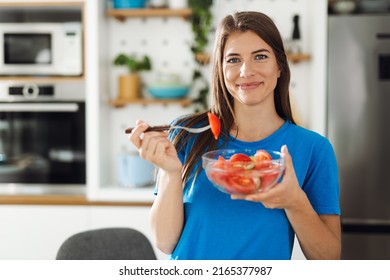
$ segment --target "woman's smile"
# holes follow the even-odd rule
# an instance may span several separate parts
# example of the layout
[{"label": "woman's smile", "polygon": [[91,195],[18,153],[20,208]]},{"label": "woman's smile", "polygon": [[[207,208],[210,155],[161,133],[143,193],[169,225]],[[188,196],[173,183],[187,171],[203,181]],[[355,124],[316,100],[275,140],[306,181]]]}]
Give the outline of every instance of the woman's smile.
[{"label": "woman's smile", "polygon": [[250,83],[243,83],[237,84],[237,85],[239,89],[244,91],[249,90],[256,89],[261,85],[264,83],[260,82],[252,82]]}]

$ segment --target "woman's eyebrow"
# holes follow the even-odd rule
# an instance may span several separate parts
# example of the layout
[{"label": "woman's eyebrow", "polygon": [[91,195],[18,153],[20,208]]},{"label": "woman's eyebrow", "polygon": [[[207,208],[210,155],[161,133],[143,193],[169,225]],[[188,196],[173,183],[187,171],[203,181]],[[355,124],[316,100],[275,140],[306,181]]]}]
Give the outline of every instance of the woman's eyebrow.
[{"label": "woman's eyebrow", "polygon": [[237,53],[228,53],[224,56],[226,57],[233,56],[239,56],[239,54]]},{"label": "woman's eyebrow", "polygon": [[[270,53],[271,52],[267,49],[261,48],[263,49],[254,50],[256,51],[251,52],[251,54],[254,54],[262,52],[266,52]],[[224,56],[227,57],[234,56],[238,56],[241,54],[237,53],[228,53]]]},{"label": "woman's eyebrow", "polygon": [[267,49],[261,48],[263,49],[259,49],[257,50],[252,52],[252,54],[258,53],[261,52],[269,52],[267,53],[271,52]]}]

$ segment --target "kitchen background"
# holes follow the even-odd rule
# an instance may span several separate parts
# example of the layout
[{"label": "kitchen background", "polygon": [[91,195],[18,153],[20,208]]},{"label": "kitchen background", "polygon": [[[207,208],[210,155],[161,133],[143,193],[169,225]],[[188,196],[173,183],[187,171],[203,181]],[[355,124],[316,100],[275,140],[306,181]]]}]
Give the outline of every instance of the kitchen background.
[{"label": "kitchen background", "polygon": [[[208,80],[210,64],[199,66],[195,61],[190,49],[193,39],[190,21],[186,13],[172,16],[161,16],[117,14],[111,1],[82,0],[74,1],[21,1],[0,1],[0,23],[9,21],[9,8],[34,7],[43,18],[49,18],[47,11],[63,9],[80,11],[83,30],[83,74],[79,77],[66,78],[4,76],[0,78],[0,91],[6,91],[11,85],[31,83],[41,85],[54,84],[74,99],[85,100],[86,160],[86,181],[79,194],[58,193],[47,187],[6,184],[0,185],[0,222],[3,229],[0,233],[0,259],[53,259],[61,243],[70,235],[86,229],[114,226],[128,226],[138,229],[151,239],[147,218],[150,205],[153,200],[153,189],[150,185],[145,187],[124,186],[139,183],[124,175],[123,168],[140,164],[134,154],[134,150],[124,133],[124,129],[135,124],[136,119],[142,119],[152,124],[167,124],[180,115],[193,112],[197,107],[186,101],[198,97],[199,85],[193,86],[188,95],[182,100],[172,102],[164,100],[155,101],[148,91],[148,87],[163,79],[180,77],[182,84],[191,84],[194,69],[199,69]],[[228,13],[245,10],[257,10],[270,15],[279,28],[289,50],[298,42],[301,54],[292,58],[290,65],[292,74],[291,89],[294,113],[301,125],[325,135],[327,134],[327,119],[328,13],[343,13],[331,16],[346,17],[343,7],[337,9],[336,2],[357,3],[353,1],[301,0],[214,0],[211,8],[214,28],[219,20]],[[126,103],[118,102],[119,90],[119,76],[126,73],[128,69],[112,64],[118,53],[134,54],[138,57],[149,55],[153,70],[141,72],[142,87],[142,100]],[[298,15],[299,40],[292,41],[295,20]],[[304,259],[297,243],[294,248],[294,259]],[[214,38],[211,31],[206,51],[210,52]],[[351,13],[360,13],[362,9],[358,6],[351,9]],[[149,1],[156,5],[165,1]],[[389,248],[388,237],[383,244]],[[159,258],[165,257],[156,249]],[[388,7],[382,11],[388,13]]]}]

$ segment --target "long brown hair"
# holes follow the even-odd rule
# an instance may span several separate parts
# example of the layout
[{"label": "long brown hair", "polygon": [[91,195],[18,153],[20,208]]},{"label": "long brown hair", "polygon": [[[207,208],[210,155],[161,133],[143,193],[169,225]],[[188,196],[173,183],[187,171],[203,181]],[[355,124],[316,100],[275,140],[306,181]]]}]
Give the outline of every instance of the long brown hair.
[{"label": "long brown hair", "polygon": [[[210,130],[195,139],[190,152],[187,157],[183,167],[183,181],[187,181],[204,152],[216,149],[221,147],[227,142],[229,133],[234,123],[234,99],[227,89],[224,83],[223,70],[223,62],[224,50],[228,37],[233,33],[251,31],[255,33],[267,43],[274,51],[278,65],[281,71],[274,93],[275,108],[278,115],[284,119],[294,123],[291,108],[289,94],[290,71],[281,36],[274,22],[266,15],[259,12],[248,11],[246,12],[238,12],[234,14],[226,16],[220,23],[217,30],[213,54],[212,85],[212,91],[213,105],[210,110],[220,118],[222,130],[221,135],[223,140],[221,146],[217,148],[217,142],[214,138]],[[185,122],[187,126],[199,126],[199,124],[207,124],[208,120],[207,111],[186,116],[180,119],[179,122]],[[191,136],[183,130],[180,130],[174,140],[175,146],[178,152],[185,147],[186,143]],[[198,165],[197,173],[202,166]]]}]

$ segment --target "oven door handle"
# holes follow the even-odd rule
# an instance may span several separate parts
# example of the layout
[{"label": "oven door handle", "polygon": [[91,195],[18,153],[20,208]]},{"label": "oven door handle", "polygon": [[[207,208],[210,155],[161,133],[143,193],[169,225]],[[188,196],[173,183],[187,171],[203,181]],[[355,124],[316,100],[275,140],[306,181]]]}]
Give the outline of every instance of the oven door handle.
[{"label": "oven door handle", "polygon": [[76,103],[60,103],[62,104],[54,103],[1,103],[0,106],[0,112],[77,112],[79,109],[79,105]]}]

